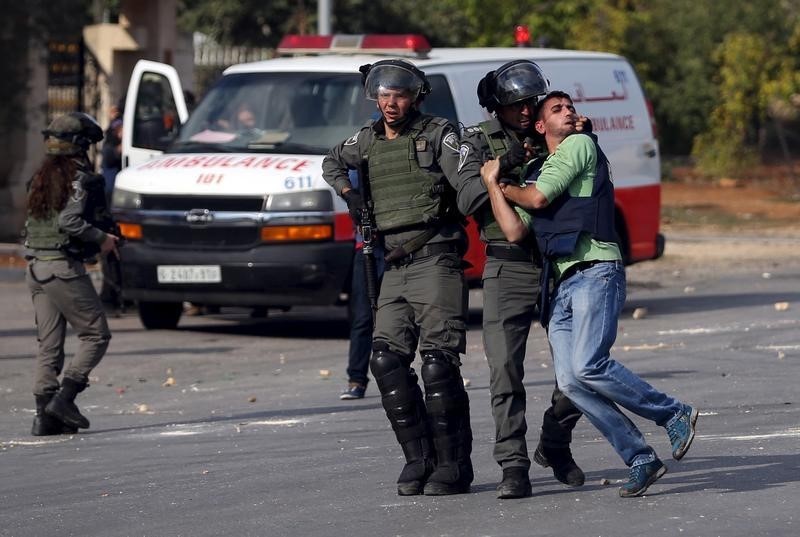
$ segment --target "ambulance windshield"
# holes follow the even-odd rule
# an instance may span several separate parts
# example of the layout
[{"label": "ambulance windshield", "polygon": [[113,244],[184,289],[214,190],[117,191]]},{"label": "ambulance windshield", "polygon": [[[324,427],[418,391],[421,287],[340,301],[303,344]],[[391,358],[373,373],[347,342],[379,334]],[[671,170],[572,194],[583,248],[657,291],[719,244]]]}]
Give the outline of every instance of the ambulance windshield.
[{"label": "ambulance windshield", "polygon": [[182,128],[177,140],[171,146],[169,152],[255,152],[325,154],[333,146],[351,136],[373,116],[376,104],[365,99],[359,74],[315,73],[243,73],[225,76],[210,90]]}]

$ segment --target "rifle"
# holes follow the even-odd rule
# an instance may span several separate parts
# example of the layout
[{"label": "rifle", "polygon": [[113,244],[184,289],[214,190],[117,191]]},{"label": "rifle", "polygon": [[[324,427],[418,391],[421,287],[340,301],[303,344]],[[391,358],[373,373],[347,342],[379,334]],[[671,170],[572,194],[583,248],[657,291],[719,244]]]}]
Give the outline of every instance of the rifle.
[{"label": "rifle", "polygon": [[364,207],[361,211],[360,219],[361,223],[361,231],[363,243],[363,255],[365,267],[367,294],[372,311],[373,325],[374,327],[376,317],[377,307],[377,302],[379,291],[378,285],[377,266],[374,251],[377,229],[374,220],[373,207],[366,164],[362,163],[358,170],[359,178],[359,184],[364,202]]}]

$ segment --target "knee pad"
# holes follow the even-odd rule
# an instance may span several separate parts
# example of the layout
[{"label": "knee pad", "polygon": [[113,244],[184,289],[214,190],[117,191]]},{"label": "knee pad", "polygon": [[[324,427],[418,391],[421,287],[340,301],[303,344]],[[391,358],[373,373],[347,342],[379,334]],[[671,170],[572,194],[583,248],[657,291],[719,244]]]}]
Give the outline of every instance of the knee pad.
[{"label": "knee pad", "polygon": [[468,408],[468,400],[459,368],[450,357],[440,351],[424,351],[423,356],[423,362],[421,373],[425,387],[426,394],[425,398],[429,414],[433,416],[438,415],[446,415],[462,413]]},{"label": "knee pad", "polygon": [[410,359],[390,350],[382,345],[376,344],[373,348],[373,353],[370,359],[370,369],[376,380],[381,377],[384,377],[399,369],[404,370],[410,369]]},{"label": "knee pad", "polygon": [[[376,350],[370,361],[371,370],[382,397],[382,404],[393,427],[397,431],[423,425],[425,420],[424,403],[416,374],[410,366],[410,360],[396,353],[386,350]],[[416,431],[415,436],[421,436],[421,432]]]},{"label": "knee pad", "polygon": [[460,373],[458,368],[448,356],[443,351],[424,351],[422,354],[422,360],[421,375],[426,386],[430,384],[435,384],[452,381],[456,377],[460,378]]}]

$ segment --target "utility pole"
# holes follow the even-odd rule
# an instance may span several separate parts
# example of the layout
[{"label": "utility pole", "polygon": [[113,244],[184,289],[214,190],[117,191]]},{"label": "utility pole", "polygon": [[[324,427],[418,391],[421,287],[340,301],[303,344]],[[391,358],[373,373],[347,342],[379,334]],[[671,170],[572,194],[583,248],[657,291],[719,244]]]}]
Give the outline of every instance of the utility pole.
[{"label": "utility pole", "polygon": [[331,35],[331,22],[332,0],[318,0],[318,28],[317,30],[319,35]]}]

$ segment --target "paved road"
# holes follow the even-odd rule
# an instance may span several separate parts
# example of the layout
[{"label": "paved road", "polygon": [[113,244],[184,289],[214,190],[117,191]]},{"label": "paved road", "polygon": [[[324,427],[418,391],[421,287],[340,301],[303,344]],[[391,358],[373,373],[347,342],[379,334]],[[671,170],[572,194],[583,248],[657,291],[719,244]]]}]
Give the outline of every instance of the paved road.
[{"label": "paved road", "polygon": [[[372,385],[364,401],[339,402],[347,345],[344,313],[337,310],[298,311],[253,321],[243,313],[185,318],[177,331],[144,331],[133,314],[111,319],[114,340],[88,391],[79,400],[93,427],[75,436],[35,438],[28,435],[33,409],[30,387],[35,338],[31,304],[18,269],[0,269],[0,536],[363,536],[508,536],[531,535],[611,536],[646,535],[795,536],[798,532],[800,406],[797,383],[800,354],[800,266],[789,263],[684,271],[668,256],[662,270],[654,262],[630,268],[629,298],[615,349],[616,357],[657,386],[701,408],[698,438],[683,462],[667,461],[669,472],[641,499],[619,499],[616,489],[627,474],[616,454],[584,419],[576,429],[573,450],[588,476],[586,486],[572,490],[555,481],[549,471],[534,466],[532,499],[497,501],[494,491],[500,472],[491,457],[493,435],[478,308],[474,312],[463,367],[473,408],[475,482],[472,494],[449,497],[397,497],[393,485],[403,462]],[[552,370],[541,329],[535,328],[530,339],[526,379],[532,444],[552,385]],[[670,457],[664,431],[635,417],[661,456]],[[634,308],[647,308],[644,319],[632,320]]]}]

